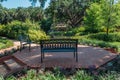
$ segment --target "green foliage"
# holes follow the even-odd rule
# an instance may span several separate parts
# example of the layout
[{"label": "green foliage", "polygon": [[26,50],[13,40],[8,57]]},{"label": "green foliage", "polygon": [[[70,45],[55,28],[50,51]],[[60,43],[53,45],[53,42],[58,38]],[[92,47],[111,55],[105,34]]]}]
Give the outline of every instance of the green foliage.
[{"label": "green foliage", "polygon": [[52,21],[49,19],[45,20],[47,19],[43,19],[41,22],[41,29],[43,29],[47,34],[48,32],[49,31],[51,27]]},{"label": "green foliage", "polygon": [[32,40],[35,41],[39,41],[39,40],[47,37],[45,33],[42,31],[37,23],[33,23],[35,24],[31,23],[29,20],[25,20],[27,21],[23,23],[24,22],[17,21],[13,21],[10,23],[9,23],[5,26],[0,26],[0,28],[3,28],[1,29],[0,30],[1,30],[0,34],[1,36],[5,36],[9,38],[16,39],[18,39],[18,35],[20,34],[29,35]]},{"label": "green foliage", "polygon": [[18,7],[20,8],[17,8],[15,13],[17,13],[15,17],[15,19],[20,20],[18,21],[23,21],[24,23],[25,20],[30,18],[30,13],[25,9],[27,8]]},{"label": "green foliage", "polygon": [[[91,74],[90,74],[84,70],[78,70],[77,73],[68,77],[65,76],[60,74],[58,70],[57,73],[58,74],[51,73],[53,72],[48,71],[43,74],[44,73],[38,73],[34,70],[30,70],[26,72],[28,73],[24,76],[17,78],[13,76],[10,76],[5,79],[8,80],[119,80],[119,76],[120,74],[114,71],[115,72],[110,71],[112,72],[104,73],[100,74],[96,76]],[[2,76],[1,78],[3,79]]]},{"label": "green foliage", "polygon": [[[54,74],[50,72],[46,72],[45,74],[38,73],[34,70],[29,70],[26,75],[26,76],[21,77],[17,80],[66,80],[64,76],[60,76],[60,74],[54,75]],[[6,80],[16,80],[16,78],[12,76],[13,77],[9,76],[11,77],[6,78]]]},{"label": "green foliage", "polygon": [[0,25],[0,35],[6,35],[4,33],[4,29],[5,25]]},{"label": "green foliage", "polygon": [[72,28],[69,30],[65,32],[61,32],[65,34],[62,35],[67,36],[75,36],[76,35],[77,36],[83,34],[83,33],[85,30],[86,29],[82,26],[74,28]]},{"label": "green foliage", "polygon": [[86,71],[80,70],[82,71],[78,71],[76,74],[76,76],[75,74],[72,78],[72,80],[94,80],[94,77],[93,76],[89,76],[91,75],[85,72]]},{"label": "green foliage", "polygon": [[25,8],[21,7],[9,9],[5,8],[0,5],[0,24],[5,24],[9,23],[14,20],[18,20],[24,22],[27,20],[25,19],[29,19],[34,22],[34,21],[37,22],[41,21],[44,17],[44,10],[42,8],[38,7],[31,7]]},{"label": "green foliage", "polygon": [[71,29],[72,31],[72,34],[73,32],[75,36],[76,36],[84,34],[85,28],[84,26],[81,26],[73,29]]},{"label": "green foliage", "polygon": [[82,1],[78,0],[52,0],[50,4],[50,5],[46,10],[47,15],[50,14],[48,15],[52,18],[53,22],[56,22],[54,23],[58,22],[59,24],[59,22],[66,23],[73,27],[76,27],[80,25],[81,24],[82,24],[83,19],[86,8],[88,8],[89,1],[86,2],[85,0],[80,0]]},{"label": "green foliage", "polygon": [[60,73],[59,73],[56,75],[52,74],[54,73],[47,72],[44,76],[41,76],[41,79],[44,80],[67,80],[65,77],[60,75]]},{"label": "green foliage", "polygon": [[30,20],[34,22],[34,21],[37,22],[38,22],[44,19],[44,10],[42,8],[38,7],[29,7],[25,9],[29,12],[30,16]]},{"label": "green foliage", "polygon": [[[101,1],[102,15],[103,15],[104,23],[103,24],[106,27],[106,33],[108,35],[109,31],[111,28],[115,27],[116,25],[118,25],[118,22],[120,22],[120,20],[119,19],[120,18],[120,14],[119,13],[120,13],[120,9],[119,6],[116,5],[120,5],[119,3],[114,4],[115,0],[103,0]],[[119,18],[118,18],[119,17]]]},{"label": "green foliage", "polygon": [[113,72],[103,75],[100,75],[98,78],[98,80],[119,80],[118,76],[120,75],[116,72],[111,73]]},{"label": "green foliage", "polygon": [[79,43],[81,44],[85,44],[94,46],[105,47],[109,47],[109,44],[106,42],[102,41],[98,41],[94,39],[81,38],[80,40],[79,38]]},{"label": "green foliage", "polygon": [[30,37],[31,40],[37,42],[39,42],[40,39],[44,39],[48,38],[45,33],[45,32],[38,30],[29,30],[28,33]]},{"label": "green foliage", "polygon": [[48,33],[51,35],[54,36],[63,36],[64,32],[65,31],[52,31]]},{"label": "green foliage", "polygon": [[59,36],[67,36],[65,37],[73,36],[77,35],[77,36],[85,33],[83,31],[86,29],[84,27],[80,26],[81,27],[73,28],[72,28],[66,31],[53,31],[49,32],[50,35]]},{"label": "green foliage", "polygon": [[[17,78],[14,77],[14,76],[7,77],[5,80],[17,80]],[[3,80],[4,80],[4,79]]]},{"label": "green foliage", "polygon": [[86,26],[85,29],[86,33],[87,32],[95,33],[100,31],[104,20],[102,18],[102,10],[100,5],[98,4],[100,3],[92,3],[89,9],[86,10],[86,14],[84,18],[84,22]]},{"label": "green foliage", "polygon": [[114,49],[119,52],[120,50],[120,45],[119,47],[120,44],[117,44],[120,42],[117,43],[113,42],[115,43],[111,42],[113,43],[109,42],[100,40],[92,39],[88,38],[88,36],[84,36],[78,37],[80,36],[76,36],[72,38],[74,38],[79,39],[78,43],[80,44],[94,46],[98,46],[104,48],[110,48]]},{"label": "green foliage", "polygon": [[12,39],[16,38],[17,40],[17,36],[21,33],[25,33],[24,34],[28,32],[29,26],[27,26],[27,22],[25,25],[25,23],[23,24],[19,21],[11,21],[13,22],[9,23],[4,27],[3,26],[3,31],[2,31],[4,35],[0,35],[3,36],[5,36],[10,38],[14,38]]},{"label": "green foliage", "polygon": [[75,32],[73,31],[66,31],[64,35],[67,36],[74,36],[75,34]]},{"label": "green foliage", "polygon": [[120,40],[120,33],[109,33],[109,35],[108,35],[104,33],[97,33],[95,34],[89,35],[89,38],[94,39],[106,41],[115,42],[119,42]]},{"label": "green foliage", "polygon": [[120,27],[120,3],[119,3],[114,6],[116,9],[115,13],[116,12],[115,14],[114,12],[114,17],[116,22],[117,23],[113,25],[118,27],[119,25]]},{"label": "green foliage", "polygon": [[13,42],[12,41],[5,38],[0,37],[0,49],[8,48],[9,47],[13,46]]},{"label": "green foliage", "polygon": [[115,25],[116,26],[120,26],[119,21],[120,23],[120,6],[119,8],[120,4],[118,3],[114,4],[114,1],[116,0],[102,0],[98,3],[91,3],[90,7],[86,10],[86,14],[84,18],[84,22],[86,26],[85,28],[87,29],[85,30],[86,32],[95,33],[99,32],[104,30],[107,34],[109,33],[111,29],[114,29],[113,31],[115,31]]},{"label": "green foliage", "polygon": [[75,28],[71,29],[72,31],[76,33],[83,32],[85,30],[84,26],[82,26]]},{"label": "green foliage", "polygon": [[0,80],[4,80],[3,76],[0,75]]}]

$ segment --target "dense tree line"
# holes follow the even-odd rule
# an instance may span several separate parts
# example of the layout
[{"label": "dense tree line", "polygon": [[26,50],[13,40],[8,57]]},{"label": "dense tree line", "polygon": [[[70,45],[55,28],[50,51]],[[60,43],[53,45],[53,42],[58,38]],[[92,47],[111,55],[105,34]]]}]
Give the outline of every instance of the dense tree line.
[{"label": "dense tree line", "polygon": [[8,24],[6,23],[10,22],[14,20],[17,20],[25,22],[26,19],[29,19],[34,22],[35,21],[36,22],[37,20],[37,22],[42,20],[44,16],[43,9],[38,7],[33,7],[35,8],[31,7],[25,8],[19,7],[16,9],[12,8],[14,9],[9,9],[5,8],[0,5],[0,23],[3,24]]},{"label": "dense tree line", "polygon": [[[48,0],[29,0],[32,4],[32,6],[27,8],[24,8],[20,7],[16,9],[7,9],[1,6],[0,7],[0,22],[1,24],[5,24],[12,21],[12,20],[16,20],[23,21],[23,22],[27,19],[31,20],[33,22],[38,22],[41,24],[41,28],[45,31],[48,32],[51,26],[52,23],[54,27],[57,23],[64,23],[68,25],[68,27],[69,27],[73,28],[78,27],[81,25],[86,26],[86,31],[91,32],[100,32],[103,27],[108,35],[108,33],[110,28],[116,27],[119,28],[120,24],[119,25],[120,19],[120,10],[119,6],[120,6],[119,0],[50,0],[50,5],[45,10],[44,8],[45,2]],[[39,7],[34,7],[37,1],[39,1],[41,6]],[[5,1],[7,0],[1,0],[0,2]]]}]

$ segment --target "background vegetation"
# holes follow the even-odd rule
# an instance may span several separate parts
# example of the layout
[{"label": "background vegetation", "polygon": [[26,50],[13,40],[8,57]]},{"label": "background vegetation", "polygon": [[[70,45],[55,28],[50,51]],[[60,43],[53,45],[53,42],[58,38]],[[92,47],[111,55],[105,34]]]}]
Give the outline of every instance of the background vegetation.
[{"label": "background vegetation", "polygon": [[[84,44],[106,48],[112,48],[119,52],[120,52],[120,1],[118,0],[67,0],[51,0],[49,5],[45,10],[44,5],[47,0],[28,0],[32,3],[32,6],[27,8],[20,7],[16,8],[8,9],[0,5],[0,36],[9,38],[14,39],[18,39],[18,35],[22,34],[29,35],[32,41],[39,42],[40,38],[41,39],[51,38],[49,36],[52,38],[75,38],[79,39],[79,44]],[[119,73],[110,73],[104,74],[97,76],[91,75],[87,73],[84,71],[79,71],[74,75],[70,77],[68,77],[72,80],[94,80],[92,79],[101,80],[118,80],[119,76],[118,77]],[[18,80],[27,80],[31,79],[35,80],[39,79],[46,80],[46,79],[51,80],[66,80],[67,78],[63,75],[58,72],[57,74],[54,74],[50,72],[44,74],[37,74],[36,71],[32,70],[28,71],[27,75],[26,75],[22,77],[18,78]],[[0,49],[11,46],[12,42],[8,40],[1,38],[0,39]],[[35,5],[37,1],[41,2],[40,3],[40,7],[35,7]],[[16,80],[16,78],[14,77],[9,77],[8,80]],[[57,27],[59,23],[66,27],[59,26],[61,27]],[[8,0],[0,0],[0,2],[6,1]]]},{"label": "background vegetation", "polygon": [[[49,6],[45,9],[44,8],[45,2],[48,0],[39,0],[40,4],[40,7],[35,7],[37,0],[30,0],[30,1],[32,4],[32,6],[27,8],[20,7],[16,8],[8,9],[0,5],[0,36],[9,37],[7,38],[17,39],[19,34],[24,34],[29,35],[32,40],[32,41],[39,42],[40,39],[44,39],[49,38],[48,36],[60,38],[61,37],[74,37],[72,36],[79,38],[79,41],[83,41],[80,39],[82,38],[86,40],[86,44],[91,44],[93,43],[97,45],[99,45],[95,43],[100,40],[100,43],[102,40],[105,44],[106,42],[105,46],[103,43],[99,44],[105,47],[107,46],[110,47],[112,46],[107,44],[107,43],[111,43],[112,41],[112,44],[117,43],[119,43],[120,39],[119,30],[120,32],[120,1],[118,0],[92,0],[88,1],[84,0],[50,0],[50,2]],[[64,28],[57,28],[58,23],[59,24],[61,24],[66,27]],[[119,49],[119,45],[115,44],[117,50]],[[5,0],[1,0],[0,2],[7,1]],[[88,43],[87,41],[88,39]]]}]

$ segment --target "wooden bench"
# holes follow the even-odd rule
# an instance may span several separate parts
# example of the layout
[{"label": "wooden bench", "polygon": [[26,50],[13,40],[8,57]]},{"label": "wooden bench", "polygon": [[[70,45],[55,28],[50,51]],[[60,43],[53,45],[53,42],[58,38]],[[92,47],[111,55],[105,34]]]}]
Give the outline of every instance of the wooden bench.
[{"label": "wooden bench", "polygon": [[74,57],[76,60],[77,63],[78,61],[78,56],[77,49],[78,39],[50,39],[46,40],[40,40],[41,56],[41,62],[43,62],[44,54],[46,52],[73,52],[74,53]]},{"label": "wooden bench", "polygon": [[26,45],[28,44],[29,46],[29,50],[30,52],[31,45],[31,41],[28,35],[20,35],[19,34],[18,39],[20,42],[20,52],[25,46]]}]

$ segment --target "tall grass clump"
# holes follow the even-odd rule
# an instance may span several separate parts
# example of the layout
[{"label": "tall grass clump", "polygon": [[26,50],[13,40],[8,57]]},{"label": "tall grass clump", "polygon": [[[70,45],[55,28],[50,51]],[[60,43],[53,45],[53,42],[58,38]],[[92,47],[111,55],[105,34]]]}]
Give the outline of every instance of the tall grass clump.
[{"label": "tall grass clump", "polygon": [[71,80],[94,80],[94,77],[87,73],[83,70],[78,71],[72,78],[71,76]]},{"label": "tall grass clump", "polygon": [[97,78],[99,79],[97,80],[119,80],[119,76],[120,74],[115,72],[109,72],[109,73],[101,75],[100,74]]}]

